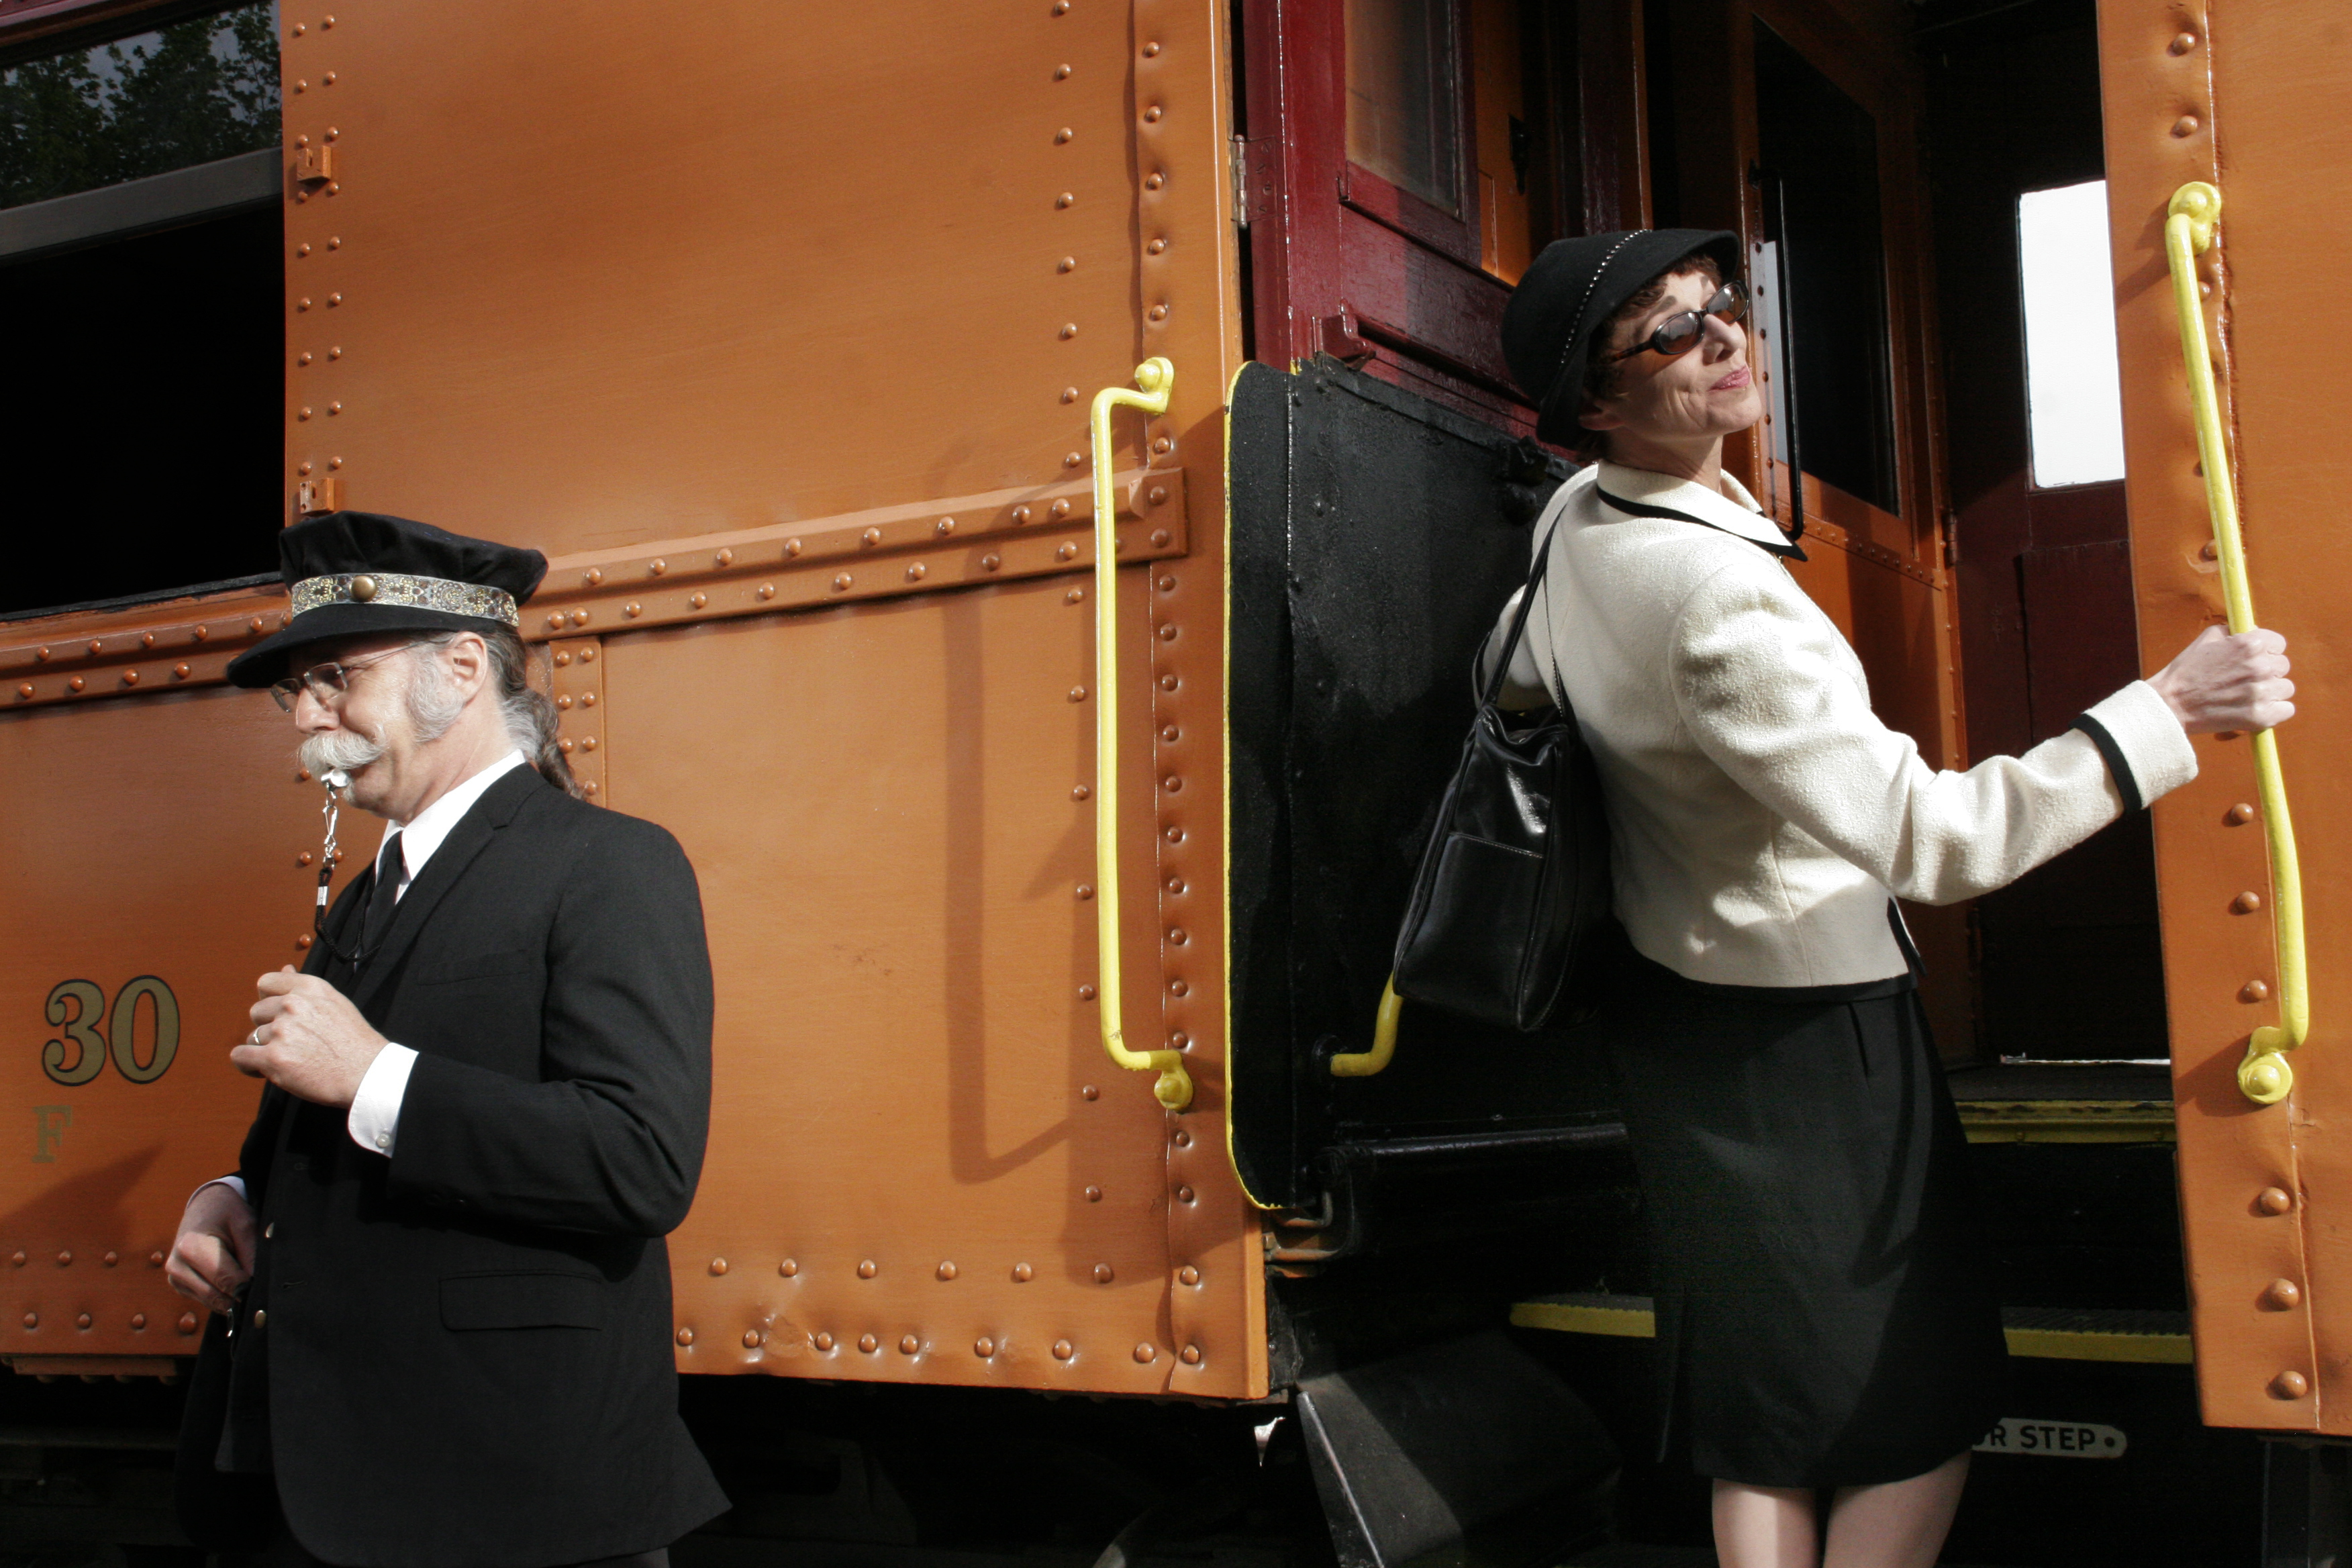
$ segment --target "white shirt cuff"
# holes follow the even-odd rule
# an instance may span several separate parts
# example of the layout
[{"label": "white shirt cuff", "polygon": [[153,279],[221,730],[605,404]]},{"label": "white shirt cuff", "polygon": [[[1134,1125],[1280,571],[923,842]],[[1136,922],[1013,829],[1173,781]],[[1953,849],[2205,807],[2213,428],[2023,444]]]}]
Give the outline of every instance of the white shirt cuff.
[{"label": "white shirt cuff", "polygon": [[232,1173],[204,1184],[191,1194],[187,1204],[192,1205],[195,1196],[212,1185],[223,1185],[228,1187],[242,1200],[249,1201],[245,1183],[241,1175]]},{"label": "white shirt cuff", "polygon": [[390,1157],[394,1150],[399,1115],[408,1079],[418,1053],[410,1048],[388,1042],[371,1065],[356,1091],[347,1119],[347,1130],[353,1142],[364,1150]]}]

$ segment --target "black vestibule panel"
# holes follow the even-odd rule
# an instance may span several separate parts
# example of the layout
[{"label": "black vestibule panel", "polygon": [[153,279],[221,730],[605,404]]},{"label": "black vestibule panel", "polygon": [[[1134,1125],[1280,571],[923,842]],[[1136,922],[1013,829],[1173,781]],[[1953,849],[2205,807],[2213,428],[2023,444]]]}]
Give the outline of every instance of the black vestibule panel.
[{"label": "black vestibule panel", "polygon": [[1289,619],[1286,607],[1289,414],[1297,379],[1255,361],[1244,366],[1230,393],[1227,433],[1228,546],[1228,909],[1230,1048],[1227,1068],[1232,1150],[1244,1184],[1261,1204],[1296,1203],[1301,1190],[1295,1122],[1298,1076],[1288,1047],[1292,1031],[1287,965],[1290,889],[1285,758],[1289,721]]},{"label": "black vestibule panel", "polygon": [[1505,1205],[1560,1173],[1558,1153],[1613,1113],[1605,1060],[1576,1033],[1516,1035],[1408,1004],[1393,1065],[1375,1078],[1333,1079],[1329,1056],[1369,1048],[1400,918],[1428,826],[1473,715],[1472,661],[1504,603],[1527,574],[1532,520],[1565,471],[1531,445],[1321,359],[1292,375],[1253,363],[1234,388],[1230,442],[1233,1046],[1230,1076],[1234,1158],[1254,1198],[1284,1206],[1313,1202],[1370,1159],[1395,1192],[1394,1157],[1448,1166],[1455,1192]]},{"label": "black vestibule panel", "polygon": [[276,203],[264,208],[0,268],[0,296],[8,300],[7,374],[0,379],[0,433],[5,433],[5,513],[11,523],[11,569],[0,574],[0,616],[275,574],[282,509],[282,216]]}]

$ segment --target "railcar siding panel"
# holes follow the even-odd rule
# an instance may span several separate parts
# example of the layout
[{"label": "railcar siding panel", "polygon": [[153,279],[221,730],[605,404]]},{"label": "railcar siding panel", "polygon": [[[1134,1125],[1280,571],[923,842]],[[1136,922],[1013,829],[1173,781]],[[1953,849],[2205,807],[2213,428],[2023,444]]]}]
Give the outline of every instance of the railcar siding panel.
[{"label": "railcar siding panel", "polygon": [[[680,1322],[697,1332],[687,1369],[781,1368],[835,1377],[1157,1391],[1170,1377],[1164,1114],[1103,1056],[1092,1007],[1071,1003],[1096,977],[1092,904],[1092,805],[1071,794],[1092,772],[1090,666],[1091,612],[1055,579],[888,605],[611,639],[604,663],[608,795],[614,807],[677,825],[701,877],[719,996],[711,1156],[693,1218],[672,1238]],[[1147,631],[1135,616],[1128,700],[1148,702]],[[1127,862],[1129,900],[1150,908],[1153,868],[1148,854]],[[1149,799],[1149,757],[1132,754],[1124,785]],[[1129,973],[1149,976],[1157,965],[1148,941],[1129,955]],[[743,716],[714,735],[714,710]]]},{"label": "railcar siding panel", "polygon": [[[2314,427],[2342,357],[2329,334],[2310,330],[2311,263],[2352,237],[2352,164],[2326,110],[2352,94],[2352,26],[2339,6],[2303,0],[2200,5],[2105,2],[2099,27],[2136,589],[2144,668],[2157,668],[2201,627],[2222,620],[2218,579],[2200,551],[2210,539],[2161,232],[2167,203],[2184,181],[2212,180],[2224,193],[2218,248],[2200,262],[2237,472],[2257,616],[2291,639],[2301,713],[2278,741],[2296,821],[2307,910],[2314,1026],[2288,1100],[2264,1109],[2245,1101],[2234,1080],[2251,1028],[2275,1016],[2248,983],[2277,981],[2268,915],[2249,919],[2231,908],[2242,890],[2272,901],[2261,826],[2231,810],[2257,797],[2245,742],[2198,737],[2201,777],[2156,807],[2156,841],[2193,1321],[2204,1416],[2211,1425],[2352,1433],[2343,1291],[2352,1291],[2343,1204],[2352,1152],[2333,1126],[2352,1106],[2342,1021],[2352,987],[2352,783],[2336,695],[2345,685],[2343,587],[2352,559],[2339,517],[2352,456]],[[2271,1287],[2294,1282],[2294,1305]]]},{"label": "railcar siding panel", "polygon": [[[300,958],[310,927],[320,837],[317,786],[299,784],[286,721],[268,698],[215,689],[0,713],[0,1012],[8,1043],[0,1068],[0,1355],[179,1356],[194,1353],[196,1316],[167,1286],[162,1266],[187,1196],[201,1183],[231,1169],[260,1087],[229,1066],[227,1049],[247,1034],[256,977]],[[352,866],[362,865],[377,836],[345,820]]]},{"label": "railcar siding panel", "polygon": [[[2352,451],[2315,426],[2314,393],[2341,380],[2342,344],[2310,330],[2311,258],[2352,246],[2352,154],[2341,133],[2341,106],[2352,99],[2352,19],[2339,5],[2234,1],[2212,8],[2213,108],[2224,201],[2220,240],[2225,268],[2241,494],[2259,614],[2292,639],[2303,712],[2279,738],[2299,828],[2315,1026],[2297,1067],[2298,1090],[2283,1118],[2294,1142],[2305,1206],[2301,1213],[2320,1429],[2352,1434],[2352,1147],[2341,1128],[2352,1112],[2352,1075],[2344,1058],[2352,980],[2352,736],[2336,697],[2352,680],[2344,585],[2352,580],[2352,538],[2343,525],[2344,497],[2352,491]],[[2244,1314],[2247,1303],[2221,1293],[2212,1307]]]},{"label": "railcar siding panel", "polygon": [[[1094,1040],[1092,909],[1073,889],[1091,875],[1092,692],[1087,560],[1024,583],[866,600],[879,573],[904,588],[917,567],[896,535],[849,573],[857,605],[744,616],[761,580],[646,581],[642,619],[599,597],[530,635],[601,638],[599,707],[567,711],[565,733],[595,752],[602,801],[661,820],[685,840],[705,881],[720,994],[718,1104],[704,1194],[675,1245],[682,1368],[1223,1395],[1263,1392],[1265,1344],[1255,1225],[1223,1155],[1222,396],[1239,355],[1223,8],[1206,0],[663,7],[537,0],[448,9],[340,0],[331,13],[284,15],[289,150],[332,145],[335,174],[289,205],[287,485],[335,477],[339,500],[593,561],[653,545],[703,570],[750,531],[962,498],[1040,493],[1087,476],[1087,400],[1160,353],[1178,371],[1168,417],[1119,416],[1118,468],[1182,472],[1181,521],[1122,577],[1127,1036],[1139,1045],[1188,1040],[1200,1098],[1172,1119]],[[779,607],[808,598],[779,576]]]}]

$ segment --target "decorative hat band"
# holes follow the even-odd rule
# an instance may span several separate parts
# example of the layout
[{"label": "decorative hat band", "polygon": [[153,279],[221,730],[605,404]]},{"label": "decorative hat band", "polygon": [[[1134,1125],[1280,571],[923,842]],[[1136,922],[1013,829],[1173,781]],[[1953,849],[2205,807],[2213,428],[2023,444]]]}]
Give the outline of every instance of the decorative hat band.
[{"label": "decorative hat band", "polygon": [[386,573],[323,575],[299,581],[290,591],[294,616],[333,604],[356,603],[418,608],[500,622],[511,627],[519,626],[519,612],[513,596],[504,589],[437,578]]}]

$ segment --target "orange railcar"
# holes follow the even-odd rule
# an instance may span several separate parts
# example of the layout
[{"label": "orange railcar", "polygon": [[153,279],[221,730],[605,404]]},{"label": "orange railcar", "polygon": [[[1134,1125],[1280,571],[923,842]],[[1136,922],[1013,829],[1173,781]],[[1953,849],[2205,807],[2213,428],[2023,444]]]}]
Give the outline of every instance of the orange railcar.
[{"label": "orange railcar", "polygon": [[[1328,1060],[1364,1046],[1420,816],[1467,711],[1459,677],[1524,556],[1521,523],[1565,467],[1528,428],[1492,338],[1510,281],[1548,237],[1646,222],[1736,227],[1771,311],[1760,351],[1815,445],[1801,449],[1804,574],[1931,761],[1960,763],[2058,726],[2082,671],[2151,667],[2217,614],[2159,215],[2174,187],[2216,177],[2224,358],[2256,586],[2312,698],[2284,750],[2303,806],[2315,1046],[2284,1105],[2245,1103],[2229,1075],[2275,983],[2260,841],[2231,809],[2253,786],[2235,742],[2200,742],[2205,776],[2155,812],[2154,857],[2124,828],[2013,900],[1918,915],[1933,1003],[2002,1219],[2021,1357],[2019,1418],[1993,1436],[1964,1530],[2021,1562],[2053,1461],[2019,1456],[2093,1432],[2078,1512],[2148,1561],[2190,1560],[2258,1525],[2258,1448],[2196,1425],[2331,1436],[2328,998],[2352,973],[2333,935],[2334,552],[2328,486],[2344,462],[2291,423],[2325,374],[2326,334],[2305,324],[2350,209],[2340,136],[2343,52],[2308,41],[2345,24],[2324,5],[2107,0],[1035,0],[855,9],[325,1],[193,19],[187,6],[0,0],[5,87],[90,147],[133,122],[119,100],[164,60],[255,144],[6,187],[0,270],[26,325],[19,386],[87,379],[65,409],[26,403],[10,533],[32,542],[0,597],[0,1088],[23,1143],[0,1196],[0,1352],[21,1374],[166,1378],[197,1326],[159,1260],[187,1193],[231,1158],[252,1087],[227,1068],[255,974],[299,956],[318,851],[317,786],[297,776],[280,717],[221,683],[227,658],[281,623],[270,531],[339,506],[531,543],[553,560],[525,632],[545,650],[567,747],[593,797],[676,832],[702,881],[719,980],[710,1162],[692,1215],[672,1240],[680,1370],[745,1380],[688,1388],[715,1446],[795,1440],[836,1498],[729,1528],[897,1541],[911,1552],[962,1537],[918,1497],[919,1468],[810,1415],[822,1384],[900,1385],[894,1418],[1051,1426],[1032,1393],[1131,1396],[1118,1442],[1191,1456],[1132,1468],[1096,1493],[1154,1503],[1155,1487],[1303,1427],[1309,1472],[1349,1561],[1412,1555],[1380,1521],[1444,1514],[1476,1540],[1567,1549],[1606,1514],[1599,1407],[1628,1458],[1622,1527],[1672,1538],[1691,1523],[1639,1456],[1641,1262],[1607,1087],[1572,1043],[1500,1040],[1410,1012],[1395,1064],[1374,1078],[1334,1079]],[[2014,245],[1969,205],[2105,173],[2113,228],[2127,478],[2071,490],[2031,486],[2015,334]],[[151,1440],[169,1405],[164,1387],[15,1384],[22,1445],[68,1472],[78,1423]],[[1409,1463],[1414,1390],[1475,1390],[1447,1440],[1560,1447],[1483,1492]],[[1174,377],[1165,414],[1118,416],[1096,451],[1087,411],[1164,358]],[[1126,1043],[1181,1063],[1181,1109],[1104,1051],[1107,981]],[[1758,493],[1793,508],[1783,440],[1791,414],[1732,454]],[[24,1528],[124,1541],[169,1528],[127,1505]],[[224,61],[270,49],[281,89],[270,134]],[[164,26],[147,52],[72,76],[95,42]],[[2180,1477],[2226,1477],[2233,1494],[2188,1525]],[[2085,1192],[2056,1237],[2030,1237],[2035,1205]],[[2274,1455],[2273,1500],[2334,1473]],[[740,1499],[794,1490],[754,1463],[729,1471]],[[2188,1274],[2166,1236],[2177,1138]],[[179,337],[137,320],[121,291],[167,300]],[[31,89],[61,82],[94,108],[85,125]],[[1109,602],[1097,597],[1097,539],[1116,541]],[[1111,953],[1097,940],[1102,892],[1121,910]],[[1106,622],[1118,650],[1114,690],[1094,642]]]}]

